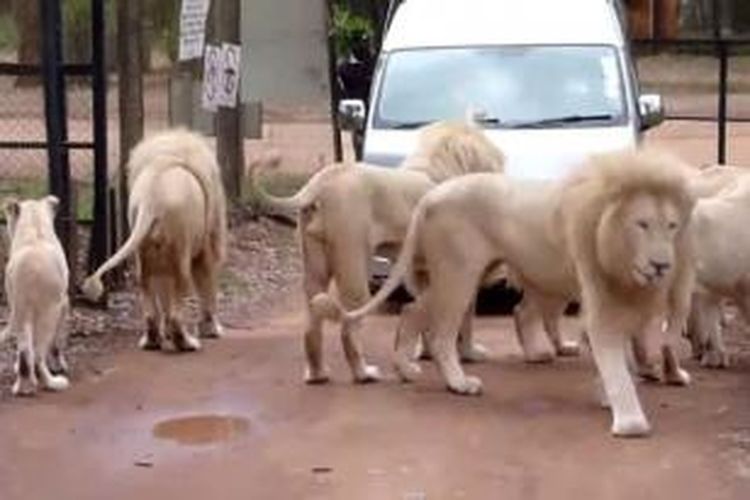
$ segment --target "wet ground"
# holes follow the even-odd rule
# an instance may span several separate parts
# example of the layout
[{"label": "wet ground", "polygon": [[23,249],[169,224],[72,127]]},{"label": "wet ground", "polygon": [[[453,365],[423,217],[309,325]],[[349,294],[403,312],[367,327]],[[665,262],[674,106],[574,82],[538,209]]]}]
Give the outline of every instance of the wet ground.
[{"label": "wet ground", "polygon": [[425,363],[425,377],[415,385],[397,383],[388,362],[395,316],[379,316],[368,323],[365,336],[371,359],[383,367],[388,379],[377,385],[351,385],[336,336],[331,332],[326,339],[333,380],[328,386],[307,386],[302,383],[301,318],[297,305],[285,305],[264,317],[249,319],[251,330],[233,330],[228,338],[209,343],[201,354],[176,355],[140,352],[134,349],[97,359],[97,370],[76,372],[73,387],[67,393],[0,401],[0,496],[3,500],[68,499],[208,499],[595,499],[748,499],[750,492],[750,365],[745,360],[726,372],[700,370],[690,362],[695,384],[688,389],[642,384],[639,391],[655,432],[649,439],[620,440],[609,437],[609,415],[595,404],[591,389],[592,364],[587,356],[544,365],[523,364],[507,318],[479,318],[477,337],[494,351],[492,361],[467,368],[485,380],[485,394],[477,399],[447,394],[432,366]]}]

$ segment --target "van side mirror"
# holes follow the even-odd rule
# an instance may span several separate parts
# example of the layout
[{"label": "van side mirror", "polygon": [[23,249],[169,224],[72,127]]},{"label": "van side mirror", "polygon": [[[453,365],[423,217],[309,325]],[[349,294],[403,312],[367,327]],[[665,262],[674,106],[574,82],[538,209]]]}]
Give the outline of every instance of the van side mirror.
[{"label": "van side mirror", "polygon": [[364,128],[366,113],[366,109],[364,101],[357,99],[344,99],[339,102],[338,111],[338,116],[341,128],[344,130],[351,131],[360,130]]},{"label": "van side mirror", "polygon": [[665,118],[665,115],[663,103],[661,95],[657,94],[645,94],[640,96],[638,102],[641,121],[641,130],[647,130],[656,126],[663,122]]}]

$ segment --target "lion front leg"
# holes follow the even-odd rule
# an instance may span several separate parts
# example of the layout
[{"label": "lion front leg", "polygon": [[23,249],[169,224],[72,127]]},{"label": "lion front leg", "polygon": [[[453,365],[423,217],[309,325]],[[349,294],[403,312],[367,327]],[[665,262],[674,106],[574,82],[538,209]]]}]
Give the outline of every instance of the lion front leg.
[{"label": "lion front leg", "polygon": [[642,409],[634,384],[627,366],[626,353],[626,334],[613,330],[613,325],[603,319],[595,319],[588,322],[587,329],[592,352],[603,387],[606,401],[611,409],[613,419],[611,429],[613,435],[621,437],[631,437],[647,435],[650,431],[650,426]]}]

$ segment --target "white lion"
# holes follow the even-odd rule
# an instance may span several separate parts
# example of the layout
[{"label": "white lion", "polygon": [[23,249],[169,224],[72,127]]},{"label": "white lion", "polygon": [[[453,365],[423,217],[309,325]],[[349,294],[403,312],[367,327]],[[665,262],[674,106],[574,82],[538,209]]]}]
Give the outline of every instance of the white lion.
[{"label": "white lion", "polygon": [[711,180],[720,178],[722,182],[713,182],[712,190],[704,189],[701,194],[708,197],[699,199],[694,210],[696,273],[697,286],[694,295],[687,335],[691,342],[694,355],[701,360],[701,364],[708,367],[721,368],[729,365],[729,357],[722,337],[721,300],[728,299],[735,302],[746,321],[750,321],[750,231],[744,225],[750,214],[750,176],[745,168],[719,166],[698,175],[694,183],[706,186]]},{"label": "white lion", "polygon": [[[454,338],[479,283],[501,263],[507,263],[529,299],[545,314],[557,314],[560,304],[573,300],[582,300],[586,329],[613,416],[612,432],[616,435],[641,435],[650,431],[626,363],[625,349],[627,338],[644,334],[653,323],[667,317],[671,339],[679,335],[687,318],[693,281],[690,220],[693,203],[684,167],[672,157],[647,150],[596,155],[567,180],[557,183],[514,180],[501,175],[479,174],[454,179],[433,189],[421,200],[414,213],[401,253],[388,279],[369,303],[344,315],[350,323],[373,311],[404,278],[421,302],[420,309],[427,312],[432,353],[450,389],[461,394],[478,394],[481,390],[481,380],[464,374],[455,352]],[[664,348],[667,370],[684,384],[690,379],[670,349]],[[417,372],[400,346],[397,362],[406,378]],[[312,303],[321,312],[331,307],[331,299],[321,293]],[[408,337],[401,339],[402,345],[413,346]],[[412,265],[419,256],[419,268]]]},{"label": "white lion", "polygon": [[[9,260],[6,267],[5,286],[10,308],[10,318],[6,329],[0,336],[11,335],[17,339],[17,359],[15,365],[16,380],[12,388],[14,395],[31,395],[36,392],[39,376],[44,389],[60,391],[69,387],[69,381],[63,373],[68,371],[61,349],[64,338],[64,323],[68,308],[68,288],[69,272],[64,252],[55,232],[53,223],[58,200],[55,196],[48,196],[42,199],[20,201],[10,200],[4,204],[10,242]],[[56,365],[54,374],[48,364],[49,357]]]},{"label": "white lion", "polygon": [[[299,192],[290,198],[278,198],[264,192],[258,185],[254,186],[264,206],[275,210],[299,212],[298,224],[303,262],[303,286],[308,301],[317,294],[326,291],[333,281],[344,306],[353,308],[365,303],[370,297],[368,264],[374,254],[395,255],[405,234],[413,208],[427,191],[450,178],[473,172],[503,172],[504,156],[485,136],[479,128],[471,124],[439,122],[420,129],[417,150],[407,158],[400,168],[387,168],[362,164],[332,164],[317,172]],[[307,365],[305,380],[309,383],[328,382],[328,372],[323,362],[322,345],[322,325],[324,318],[309,308],[304,337]],[[365,362],[357,337],[358,325],[344,324],[341,331],[343,349],[356,382],[370,382],[380,379],[379,369]],[[484,352],[480,346],[472,345],[468,334],[462,337],[462,354],[468,358],[480,358]],[[250,168],[252,180],[255,168]]]},{"label": "white lion", "polygon": [[137,277],[142,292],[146,321],[146,330],[140,341],[141,348],[151,350],[162,349],[162,328],[177,350],[198,350],[201,343],[185,329],[177,311],[181,301],[194,288],[200,298],[201,316],[198,327],[199,334],[204,337],[218,337],[223,332],[216,316],[218,272],[225,255],[226,225],[226,203],[219,170],[214,153],[202,136],[183,129],[175,129],[156,134],[143,140],[133,150],[128,164],[130,189],[128,215],[132,231],[128,239],[118,251],[86,280],[83,286],[84,292],[92,299],[99,297],[104,289],[100,277],[135,253]]}]

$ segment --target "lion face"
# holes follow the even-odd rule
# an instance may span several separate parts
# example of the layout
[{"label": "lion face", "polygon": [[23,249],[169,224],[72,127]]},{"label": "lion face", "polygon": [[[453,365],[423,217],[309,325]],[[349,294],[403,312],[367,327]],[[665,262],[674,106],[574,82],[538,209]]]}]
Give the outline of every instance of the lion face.
[{"label": "lion face", "polygon": [[658,287],[669,277],[676,266],[676,249],[678,237],[685,221],[677,206],[670,199],[649,194],[638,194],[612,206],[603,215],[598,233],[598,246],[603,265],[609,273],[617,275],[624,284],[628,283],[640,287]]}]

